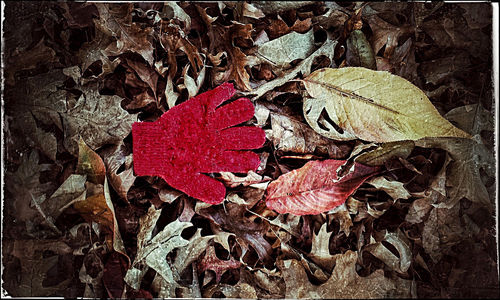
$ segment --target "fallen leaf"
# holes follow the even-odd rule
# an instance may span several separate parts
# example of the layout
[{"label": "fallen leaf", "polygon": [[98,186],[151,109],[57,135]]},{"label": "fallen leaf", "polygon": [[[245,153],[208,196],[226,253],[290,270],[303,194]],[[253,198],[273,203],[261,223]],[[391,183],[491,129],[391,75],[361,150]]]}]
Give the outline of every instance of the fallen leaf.
[{"label": "fallen leaf", "polygon": [[[106,169],[106,173],[110,183],[113,188],[123,200],[127,201],[127,193],[134,183],[136,178],[133,173],[132,162],[132,154],[126,148],[125,143],[121,142],[119,144],[106,149],[101,153]],[[120,170],[123,166],[125,170]]]},{"label": "fallen leaf", "polygon": [[421,198],[413,201],[408,211],[408,213],[405,218],[405,221],[410,223],[411,224],[416,224],[420,223],[424,221],[424,218],[432,208],[431,202],[429,198]]},{"label": "fallen leaf", "polygon": [[358,163],[355,163],[349,173],[342,177],[338,177],[337,172],[340,167],[347,161],[344,160],[327,160],[323,161],[311,161],[307,163],[302,168],[294,170],[281,176],[276,180],[270,183],[267,190],[266,204],[270,209],[274,209],[279,213],[290,213],[298,215],[317,214],[330,210],[345,202],[348,197],[368,178],[376,174],[379,168],[366,166]]},{"label": "fallen leaf", "polygon": [[265,43],[257,48],[256,55],[261,58],[263,62],[269,62],[274,66],[281,69],[289,68],[292,61],[299,59],[303,59],[311,55],[314,50],[314,40],[313,29],[308,32],[303,34],[295,32],[291,32],[278,38]]},{"label": "fallen leaf", "polygon": [[132,13],[133,5],[129,4],[119,4],[95,3],[99,13],[99,19],[94,20],[97,29],[109,36],[116,38],[116,41],[108,46],[103,52],[109,56],[117,56],[128,51],[134,52],[140,54],[151,67],[154,63],[152,37],[152,28],[142,28],[137,24],[132,22]]},{"label": "fallen leaf", "polygon": [[[178,254],[175,259],[172,266],[175,271],[175,274],[180,274],[187,267],[197,260],[202,253],[209,248],[214,248],[209,244],[213,241],[218,243],[224,247],[227,251],[231,250],[229,246],[228,239],[230,236],[234,236],[234,234],[226,232],[221,231],[214,235],[202,236],[200,227],[199,227],[194,236],[189,239],[189,244],[183,247],[179,248]],[[178,278],[174,276],[175,280],[180,280]]]},{"label": "fallen leaf", "polygon": [[[447,190],[447,200],[439,206],[443,208],[452,208],[463,196],[471,201],[482,204],[489,210],[493,209],[492,203],[493,199],[481,179],[480,168],[491,177],[495,177],[493,167],[495,163],[493,153],[481,142],[480,132],[483,130],[491,130],[492,119],[492,115],[483,108],[479,106],[467,106],[458,108],[449,112],[452,120],[473,136],[473,140],[447,138],[431,139],[424,139],[416,143],[417,146],[426,147],[435,147],[447,150],[453,160],[448,167],[446,183],[448,187]],[[468,119],[478,119],[472,125]]]},{"label": "fallen leaf", "polygon": [[207,249],[203,258],[198,265],[200,272],[203,272],[207,270],[211,270],[215,272],[216,276],[216,283],[219,283],[221,278],[225,271],[232,269],[236,269],[241,266],[241,262],[234,260],[232,257],[228,260],[222,260],[217,257],[215,252],[215,248],[213,246],[209,246]]},{"label": "fallen leaf", "polygon": [[90,148],[86,144],[81,137],[78,143],[79,150],[78,153],[78,161],[76,169],[76,174],[86,175],[89,181],[95,184],[104,184],[104,180],[106,175],[106,169],[103,161],[101,157]]},{"label": "fallen leaf", "polygon": [[452,247],[460,242],[466,237],[465,228],[461,223],[461,218],[459,212],[460,208],[460,204],[458,203],[450,209],[444,208],[433,208],[429,215],[428,219],[424,222],[424,226],[422,232],[422,244],[425,251],[431,258],[434,263],[436,263],[441,259],[444,254],[450,253]]},{"label": "fallen leaf", "polygon": [[360,30],[353,30],[350,34],[347,40],[347,46],[346,59],[349,66],[358,67],[363,67],[375,70],[377,69],[375,54],[364,33]]},{"label": "fallen leaf", "polygon": [[39,214],[36,209],[32,207],[31,203],[33,198],[45,197],[44,194],[49,191],[52,186],[52,182],[40,183],[40,173],[49,169],[51,165],[49,164],[39,164],[39,153],[34,149],[30,154],[26,154],[21,157],[21,163],[15,172],[6,172],[5,183],[6,188],[14,197],[13,205],[15,210],[16,217],[21,221],[26,221],[33,220],[40,215]]},{"label": "fallen leaf", "polygon": [[390,142],[379,145],[376,149],[362,153],[353,160],[357,162],[372,166],[381,166],[385,164],[385,162],[394,157],[407,158],[413,150],[415,145],[414,141],[400,141],[396,142]]},{"label": "fallen leaf", "polygon": [[[409,242],[402,232],[398,229],[396,233],[385,231],[378,233],[381,237],[364,247],[363,251],[368,251],[387,265],[390,269],[399,273],[403,273],[407,272],[411,264],[412,258],[412,253]],[[394,253],[385,246],[383,242],[390,244],[397,250],[397,254]]]},{"label": "fallen leaf", "polygon": [[221,207],[216,208],[213,206],[199,210],[198,213],[212,221],[227,231],[235,234],[236,240],[242,247],[242,252],[241,257],[244,257],[249,249],[249,246],[252,246],[261,261],[265,261],[268,259],[272,249],[270,244],[264,237],[264,232],[267,232],[268,225],[265,223],[256,223],[243,216],[247,211],[247,207],[243,205],[239,205],[229,202],[225,204],[225,210]]},{"label": "fallen leaf", "polygon": [[387,180],[383,175],[378,177],[374,177],[366,181],[369,184],[373,186],[378,189],[385,191],[389,196],[395,200],[400,199],[408,199],[411,195],[405,188],[402,182],[395,181],[391,181]]},{"label": "fallen leaf", "polygon": [[286,291],[285,298],[374,298],[397,297],[410,297],[410,281],[401,279],[391,279],[384,277],[384,271],[379,269],[366,277],[360,277],[356,271],[356,262],[358,258],[358,253],[349,250],[343,254],[338,254],[334,256],[336,264],[331,276],[328,281],[320,285],[315,285],[310,282],[305,271],[297,260],[280,260],[277,264],[281,271],[286,285]]},{"label": "fallen leaf", "polygon": [[308,254],[308,257],[320,266],[329,272],[332,270],[335,264],[334,256],[330,254],[329,246],[330,244],[330,238],[333,232],[327,232],[327,223],[324,223],[319,230],[318,234],[313,233],[312,242],[312,246],[310,254]]},{"label": "fallen leaf", "polygon": [[400,36],[410,33],[414,30],[413,26],[408,25],[400,26],[395,26],[385,21],[377,15],[374,14],[368,17],[368,22],[374,34],[371,38],[371,42],[373,46],[373,50],[376,55],[381,48],[385,46],[384,57],[390,58],[394,52],[394,50],[398,44]]},{"label": "fallen leaf", "polygon": [[[319,133],[330,138],[340,140],[350,140],[356,137],[364,140],[378,142],[388,142],[402,140],[415,140],[425,137],[453,136],[458,137],[471,137],[466,133],[455,127],[440,115],[422,91],[404,79],[386,72],[379,72],[357,67],[346,67],[348,68],[332,69],[326,68],[314,72],[304,80],[307,91],[316,101],[314,109],[305,110],[306,121]],[[337,128],[330,125],[329,130],[322,129],[315,121],[319,119],[320,108],[324,108]],[[370,115],[370,118],[364,118],[360,115]]]},{"label": "fallen leaf", "polygon": [[162,211],[151,206],[146,214],[140,218],[140,230],[137,237],[137,254],[124,279],[126,283],[136,290],[140,288],[142,279],[149,268],[154,269],[159,277],[154,281],[158,288],[164,287],[164,293],[170,297],[175,296],[175,285],[170,288],[164,286],[162,282],[164,281],[169,284],[175,283],[173,271],[169,262],[167,262],[166,257],[172,250],[183,247],[189,244],[187,240],[181,237],[182,231],[186,228],[192,226],[192,222],[181,222],[177,220],[166,225],[165,228],[153,236],[153,231]]},{"label": "fallen leaf", "polygon": [[[2,285],[15,297],[50,297],[55,295],[60,296],[68,296],[67,289],[72,282],[71,278],[67,278],[51,286],[46,284],[46,280],[50,275],[50,270],[59,264],[60,256],[71,253],[72,249],[64,242],[57,240],[4,240],[2,242],[2,252],[4,257],[9,257],[9,260],[4,260],[4,262],[10,262],[16,259],[20,263],[17,268],[18,275],[15,281],[7,281]],[[12,283],[17,283],[13,287]]]},{"label": "fallen leaf", "polygon": [[[272,130],[266,130],[266,137],[272,142],[275,149],[285,153],[290,152],[301,154],[317,153],[327,155],[330,157],[335,158],[344,156],[343,150],[326,138],[318,134],[303,122],[289,116],[288,111],[281,110],[277,107],[270,105],[265,106],[271,117],[271,124]],[[256,108],[257,110],[262,109],[263,105],[257,104]]]}]

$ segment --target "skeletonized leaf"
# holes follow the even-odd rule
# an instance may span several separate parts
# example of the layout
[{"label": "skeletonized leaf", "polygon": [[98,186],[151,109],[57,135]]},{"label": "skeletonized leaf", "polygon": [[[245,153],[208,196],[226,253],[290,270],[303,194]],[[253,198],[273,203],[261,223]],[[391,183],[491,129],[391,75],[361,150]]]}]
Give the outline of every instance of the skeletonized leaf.
[{"label": "skeletonized leaf", "polygon": [[343,160],[326,160],[322,161],[311,161],[299,169],[294,170],[280,177],[268,185],[266,203],[268,207],[275,210],[280,213],[290,213],[298,215],[318,214],[332,209],[345,202],[348,196],[352,194],[365,180],[375,174],[380,168],[367,166],[358,163],[354,163],[353,167],[348,174],[340,178],[337,175],[338,169],[347,161]]},{"label": "skeletonized leaf", "polygon": [[[426,96],[424,92],[403,78],[384,71],[375,71],[359,67],[349,67],[337,69],[325,68],[314,72],[304,80],[305,86],[310,95],[314,98],[304,102],[305,119],[319,133],[330,138],[340,140],[350,140],[358,138],[368,141],[379,142],[387,142],[403,140],[416,140],[426,137],[460,137],[469,138],[470,135],[455,127],[448,121],[442,117]],[[318,122],[324,110],[331,121],[321,127]],[[322,129],[326,126],[328,130]]]}]

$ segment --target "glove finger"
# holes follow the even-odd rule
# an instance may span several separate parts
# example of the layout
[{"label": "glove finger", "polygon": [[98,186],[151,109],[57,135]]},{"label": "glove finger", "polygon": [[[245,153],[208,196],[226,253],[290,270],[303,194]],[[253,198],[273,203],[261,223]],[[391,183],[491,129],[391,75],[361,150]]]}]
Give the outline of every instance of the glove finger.
[{"label": "glove finger", "polygon": [[189,180],[181,180],[175,179],[179,177],[169,178],[162,177],[166,182],[174,188],[179,190],[185,193],[189,196],[210,204],[217,204],[223,201],[225,197],[226,190],[224,185],[220,182],[206,175],[200,173],[197,173],[190,175]]},{"label": "glove finger", "polygon": [[210,173],[215,172],[230,172],[245,173],[251,170],[256,170],[260,164],[260,159],[258,154],[248,151],[223,151],[221,155],[215,158],[215,162],[209,165],[203,167],[202,172]]},{"label": "glove finger", "polygon": [[247,126],[245,127],[234,127],[222,130],[220,133],[220,139],[221,147],[228,150],[234,150],[253,149],[260,148],[265,142],[265,132],[261,128],[252,126],[252,127]]},{"label": "glove finger", "polygon": [[216,108],[224,102],[230,99],[235,93],[234,87],[232,83],[225,83],[212,90],[201,94],[192,99],[198,99],[199,101],[207,106],[209,112],[213,112]]},{"label": "glove finger", "polygon": [[254,107],[252,103],[249,99],[243,98],[239,99],[226,105],[219,107],[215,112],[213,122],[215,130],[220,130],[239,124],[248,120],[252,118],[254,114]]}]

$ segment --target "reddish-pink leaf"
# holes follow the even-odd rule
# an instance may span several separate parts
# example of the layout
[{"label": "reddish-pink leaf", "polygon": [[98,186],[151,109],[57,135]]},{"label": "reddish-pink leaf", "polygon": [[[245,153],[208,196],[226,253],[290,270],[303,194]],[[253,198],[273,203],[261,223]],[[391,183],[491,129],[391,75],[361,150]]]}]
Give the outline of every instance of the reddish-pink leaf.
[{"label": "reddish-pink leaf", "polygon": [[204,256],[198,266],[199,271],[203,272],[206,270],[213,270],[216,275],[216,283],[219,283],[223,273],[229,269],[236,269],[241,266],[241,262],[234,260],[231,256],[230,260],[222,260],[217,257],[213,246],[208,247]]},{"label": "reddish-pink leaf", "polygon": [[331,210],[345,202],[348,197],[367,179],[378,172],[379,167],[372,167],[357,163],[354,163],[354,169],[346,175],[340,178],[337,175],[337,169],[347,161],[344,160],[326,160],[322,161],[311,161],[299,169],[294,170],[281,176],[276,180],[270,183],[267,190],[266,204],[270,208],[280,213],[289,213],[297,215],[312,215]]}]

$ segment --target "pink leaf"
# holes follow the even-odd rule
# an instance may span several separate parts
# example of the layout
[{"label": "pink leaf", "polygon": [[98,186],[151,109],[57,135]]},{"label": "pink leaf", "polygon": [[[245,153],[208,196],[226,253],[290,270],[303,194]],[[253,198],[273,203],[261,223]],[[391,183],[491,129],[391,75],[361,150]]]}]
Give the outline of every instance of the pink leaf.
[{"label": "pink leaf", "polygon": [[354,163],[354,169],[344,176],[338,179],[337,172],[338,168],[346,162],[345,160],[326,160],[322,161],[311,161],[302,167],[281,176],[276,180],[270,183],[267,190],[266,204],[269,208],[273,209],[279,213],[289,213],[297,215],[309,215],[318,214],[332,209],[342,204],[364,181],[378,172],[380,168],[367,166],[359,163]]}]

